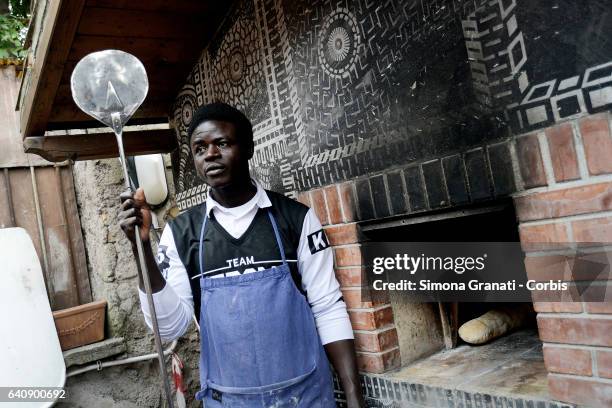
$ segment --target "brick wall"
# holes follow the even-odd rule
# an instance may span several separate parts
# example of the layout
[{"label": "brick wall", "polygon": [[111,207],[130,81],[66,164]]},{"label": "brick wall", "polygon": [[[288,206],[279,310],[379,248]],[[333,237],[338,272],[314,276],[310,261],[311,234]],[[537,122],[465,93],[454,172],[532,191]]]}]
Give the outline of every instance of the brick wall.
[{"label": "brick wall", "polygon": [[334,252],[336,275],[341,287],[354,331],[359,369],[365,372],[380,373],[400,366],[400,357],[397,332],[394,324],[393,313],[389,300],[386,296],[375,295],[363,302],[362,295],[364,280],[362,280],[361,235],[356,219],[356,208],[352,185],[348,182],[302,193],[298,197],[299,201],[313,208],[323,225]]},{"label": "brick wall", "polygon": [[[376,298],[369,302],[361,302],[362,278],[360,221],[421,212],[490,200],[504,196],[514,197],[519,223],[521,241],[528,254],[525,262],[529,276],[555,278],[564,274],[561,262],[551,269],[542,268],[542,264],[551,265],[549,257],[558,254],[558,243],[597,242],[584,250],[612,258],[612,137],[610,133],[611,113],[600,113],[560,124],[538,132],[505,139],[442,158],[394,168],[346,182],[300,193],[299,200],[314,209],[321,220],[334,250],[336,273],[341,285],[355,332],[360,370],[379,374],[400,365],[397,331],[394,324],[393,311],[387,298]],[[606,303],[576,302],[534,302],[544,351],[551,397],[560,401],[597,406],[612,405],[612,288],[608,288]]]},{"label": "brick wall", "polygon": [[370,294],[371,302],[362,302],[362,292],[365,281],[362,276],[361,244],[363,240],[358,222],[406,214],[422,213],[465,204],[481,202],[508,195],[520,188],[520,179],[512,160],[516,155],[514,143],[509,137],[476,147],[462,153],[457,153],[437,159],[414,162],[348,181],[300,193],[297,199],[314,210],[322,223],[334,252],[336,273],[346,302],[355,334],[358,362],[361,371],[372,373],[381,373],[400,366],[399,341],[390,300],[378,292]]},{"label": "brick wall", "polygon": [[[515,197],[515,204],[520,224],[521,243],[529,252],[525,262],[529,278],[536,279],[571,279],[567,265],[551,258],[562,256],[565,244],[578,243],[583,251],[601,259],[612,260],[612,137],[610,131],[610,113],[603,113],[557,125],[538,133],[526,135],[517,139],[517,153],[525,190]],[[604,302],[573,301],[541,302],[534,299],[540,337],[544,344],[544,358],[548,373],[549,391],[553,399],[595,407],[612,406],[612,286],[611,281],[600,282],[598,295]],[[599,274],[586,270],[602,280],[610,279],[609,265],[607,270]],[[595,276],[586,276],[590,280]]]}]

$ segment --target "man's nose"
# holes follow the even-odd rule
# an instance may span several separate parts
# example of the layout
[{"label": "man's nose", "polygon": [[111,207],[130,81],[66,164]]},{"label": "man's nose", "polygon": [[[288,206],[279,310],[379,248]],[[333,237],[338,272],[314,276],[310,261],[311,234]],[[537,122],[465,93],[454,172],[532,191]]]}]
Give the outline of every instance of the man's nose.
[{"label": "man's nose", "polygon": [[220,150],[216,145],[212,144],[211,143],[206,150],[205,156],[205,160],[208,160],[213,159],[219,156],[220,154]]}]

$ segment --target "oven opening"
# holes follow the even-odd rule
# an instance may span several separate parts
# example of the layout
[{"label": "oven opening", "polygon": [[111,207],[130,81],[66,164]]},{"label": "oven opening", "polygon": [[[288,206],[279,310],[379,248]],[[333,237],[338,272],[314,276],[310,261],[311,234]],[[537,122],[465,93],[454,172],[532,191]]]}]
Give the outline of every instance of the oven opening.
[{"label": "oven opening", "polygon": [[[465,393],[466,398],[479,394],[510,397],[525,401],[548,401],[546,374],[542,352],[542,344],[538,336],[535,314],[532,303],[476,303],[472,302],[416,303],[410,301],[405,293],[391,291],[389,295],[398,334],[402,368],[388,375],[409,383]],[[486,206],[464,208],[361,225],[365,236],[369,241],[384,242],[519,242],[518,224],[512,201],[505,201]],[[525,270],[523,259],[518,259],[514,267]]]}]

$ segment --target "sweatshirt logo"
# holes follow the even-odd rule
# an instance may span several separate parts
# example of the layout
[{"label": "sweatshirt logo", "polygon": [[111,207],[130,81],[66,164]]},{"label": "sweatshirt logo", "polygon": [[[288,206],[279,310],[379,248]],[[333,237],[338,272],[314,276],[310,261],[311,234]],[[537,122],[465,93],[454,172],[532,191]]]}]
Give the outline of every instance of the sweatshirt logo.
[{"label": "sweatshirt logo", "polygon": [[330,246],[326,236],[322,229],[307,236],[308,240],[308,243],[311,254],[314,254],[327,248]]},{"label": "sweatshirt logo", "polygon": [[167,254],[168,246],[162,245],[160,245],[158,250],[157,257],[157,262],[160,272],[161,270],[162,276],[166,279],[167,279],[168,273],[169,267],[170,269],[170,260]]}]

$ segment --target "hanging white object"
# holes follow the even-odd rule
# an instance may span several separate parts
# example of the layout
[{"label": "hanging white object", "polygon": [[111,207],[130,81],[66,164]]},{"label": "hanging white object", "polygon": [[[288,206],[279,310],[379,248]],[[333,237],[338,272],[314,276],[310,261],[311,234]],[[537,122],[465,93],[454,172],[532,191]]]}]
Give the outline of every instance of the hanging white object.
[{"label": "hanging white object", "polygon": [[165,170],[162,154],[152,154],[136,156],[134,158],[139,186],[144,189],[145,197],[148,204],[153,205],[158,205],[164,202],[168,194]]}]

